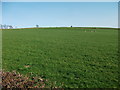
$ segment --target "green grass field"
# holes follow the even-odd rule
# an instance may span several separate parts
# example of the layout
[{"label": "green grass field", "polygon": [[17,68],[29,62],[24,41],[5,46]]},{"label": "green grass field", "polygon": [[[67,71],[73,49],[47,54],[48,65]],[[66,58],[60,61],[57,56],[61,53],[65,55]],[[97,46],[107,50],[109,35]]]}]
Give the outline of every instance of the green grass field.
[{"label": "green grass field", "polygon": [[[15,70],[20,73],[25,75],[31,73],[33,73],[31,75],[35,76],[39,76],[51,82],[48,83],[48,87],[52,87],[57,86],[55,87],[84,88],[114,88],[118,86],[118,36],[118,32],[117,30],[109,29],[91,29],[69,28],[44,28],[42,29],[32,29],[10,30],[4,30],[2,31],[3,39],[3,44],[2,42],[3,48],[3,56],[2,54],[3,69],[7,71],[11,71]],[[95,31],[97,32],[90,32],[92,31],[96,30]],[[25,66],[30,66],[26,68]]]}]

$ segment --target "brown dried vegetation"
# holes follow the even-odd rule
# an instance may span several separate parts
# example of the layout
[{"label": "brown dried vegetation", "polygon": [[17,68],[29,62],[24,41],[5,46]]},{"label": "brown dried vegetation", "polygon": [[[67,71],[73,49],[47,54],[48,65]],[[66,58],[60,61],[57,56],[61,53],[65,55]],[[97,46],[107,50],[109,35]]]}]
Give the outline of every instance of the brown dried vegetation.
[{"label": "brown dried vegetation", "polygon": [[42,80],[44,79],[38,77],[34,77],[30,78],[31,77],[24,76],[20,74],[15,72],[15,71],[11,72],[4,72],[0,73],[2,77],[2,83],[0,82],[3,88],[44,88],[45,86],[45,84],[46,80]]}]

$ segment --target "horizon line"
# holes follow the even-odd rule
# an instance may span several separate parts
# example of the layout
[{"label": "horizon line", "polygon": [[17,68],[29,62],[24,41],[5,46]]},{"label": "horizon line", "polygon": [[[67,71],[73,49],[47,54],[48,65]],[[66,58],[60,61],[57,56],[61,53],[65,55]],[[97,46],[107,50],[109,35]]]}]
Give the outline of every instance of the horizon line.
[{"label": "horizon line", "polygon": [[[24,27],[22,28],[11,28],[14,29],[31,29],[36,28],[34,29],[45,28],[85,28],[98,29],[96,28],[105,29],[120,29],[119,27]],[[9,29],[8,28],[8,30],[9,30]]]}]

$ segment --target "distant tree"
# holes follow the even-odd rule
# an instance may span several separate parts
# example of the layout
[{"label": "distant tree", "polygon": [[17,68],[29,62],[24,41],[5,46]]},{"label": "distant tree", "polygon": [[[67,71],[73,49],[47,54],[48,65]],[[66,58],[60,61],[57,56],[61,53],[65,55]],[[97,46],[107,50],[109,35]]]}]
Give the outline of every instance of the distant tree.
[{"label": "distant tree", "polygon": [[7,25],[5,23],[3,26],[4,29],[7,29]]},{"label": "distant tree", "polygon": [[71,27],[72,27],[72,26],[71,25]]},{"label": "distant tree", "polygon": [[5,24],[4,27],[4,29],[8,29],[9,27],[10,26]]},{"label": "distant tree", "polygon": [[11,25],[6,25],[6,29],[9,29],[9,26]]},{"label": "distant tree", "polygon": [[0,24],[0,29],[2,29],[2,24]]},{"label": "distant tree", "polygon": [[11,25],[9,25],[9,29],[13,29],[13,26]]},{"label": "distant tree", "polygon": [[1,29],[4,29],[4,27],[1,23]]},{"label": "distant tree", "polygon": [[40,25],[36,25],[37,29],[39,26]]},{"label": "distant tree", "polygon": [[4,24],[5,25],[0,24],[0,29],[13,29],[13,26],[12,25],[8,25]]}]

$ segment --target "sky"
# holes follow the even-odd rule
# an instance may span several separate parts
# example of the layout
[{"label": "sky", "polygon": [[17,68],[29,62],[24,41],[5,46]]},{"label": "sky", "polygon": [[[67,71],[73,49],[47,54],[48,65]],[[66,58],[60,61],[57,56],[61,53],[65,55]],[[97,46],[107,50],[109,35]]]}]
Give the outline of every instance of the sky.
[{"label": "sky", "polygon": [[119,0],[2,0],[0,1],[7,2],[119,2]]},{"label": "sky", "polygon": [[21,28],[24,27],[35,27],[37,23],[40,27],[68,27],[72,25],[74,27],[118,27],[118,3],[116,2],[2,2],[2,24],[5,24],[12,25],[15,27]]},{"label": "sky", "polygon": [[0,23],[2,23],[2,13],[1,15],[2,11],[2,3],[0,1]]}]

